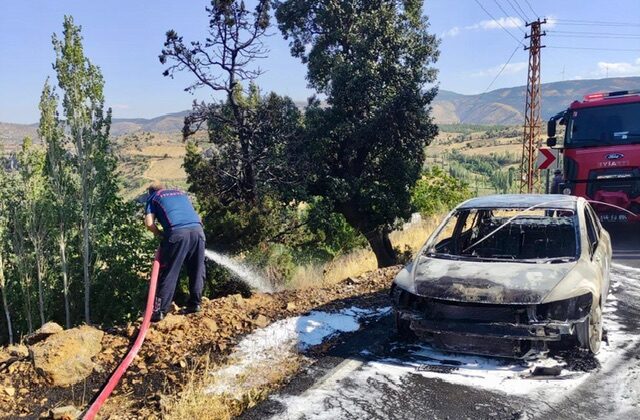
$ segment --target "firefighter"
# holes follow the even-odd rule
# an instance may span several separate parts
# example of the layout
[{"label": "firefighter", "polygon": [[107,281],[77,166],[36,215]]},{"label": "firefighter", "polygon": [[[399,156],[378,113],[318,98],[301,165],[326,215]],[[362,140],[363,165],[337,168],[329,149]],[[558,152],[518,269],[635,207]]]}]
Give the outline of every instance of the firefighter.
[{"label": "firefighter", "polygon": [[562,175],[561,169],[557,169],[554,171],[554,175],[550,192],[552,194],[560,194],[563,192],[559,189],[561,189],[561,185],[564,183],[564,179]]},{"label": "firefighter", "polygon": [[[189,278],[189,300],[183,313],[192,313],[199,312],[200,308],[205,275],[205,237],[200,219],[187,195],[182,191],[175,189],[166,189],[162,184],[154,183],[148,187],[148,197],[145,210],[145,227],[161,239],[159,261],[160,259],[160,271],[152,318],[152,322],[157,322],[163,319],[170,308],[182,266],[186,265]],[[162,229],[157,226],[158,222]]]}]

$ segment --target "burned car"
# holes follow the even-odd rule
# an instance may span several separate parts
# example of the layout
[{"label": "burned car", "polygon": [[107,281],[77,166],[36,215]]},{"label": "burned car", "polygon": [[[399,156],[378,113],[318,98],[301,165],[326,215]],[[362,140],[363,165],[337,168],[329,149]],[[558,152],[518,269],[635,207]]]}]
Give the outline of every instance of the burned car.
[{"label": "burned car", "polygon": [[521,358],[537,357],[551,349],[577,346],[595,354],[599,351],[602,338],[602,309],[608,293],[612,250],[609,234],[604,230],[590,205],[583,198],[559,195],[494,195],[468,200],[454,209],[434,232],[412,262],[397,275],[391,289],[397,328],[400,335],[417,337],[445,350],[468,353]]}]

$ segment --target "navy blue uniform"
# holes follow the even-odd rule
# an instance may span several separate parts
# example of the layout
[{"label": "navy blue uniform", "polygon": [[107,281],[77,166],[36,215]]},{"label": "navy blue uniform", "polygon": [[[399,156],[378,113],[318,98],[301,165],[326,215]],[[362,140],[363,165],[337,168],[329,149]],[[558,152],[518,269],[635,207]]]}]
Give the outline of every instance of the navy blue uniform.
[{"label": "navy blue uniform", "polygon": [[156,220],[163,226],[163,238],[160,248],[160,271],[154,308],[154,312],[168,313],[182,266],[185,263],[189,277],[189,288],[190,294],[188,307],[200,306],[205,274],[205,264],[204,260],[205,240],[201,220],[188,197],[184,192],[177,190],[157,190],[148,197],[145,214],[155,214]]}]

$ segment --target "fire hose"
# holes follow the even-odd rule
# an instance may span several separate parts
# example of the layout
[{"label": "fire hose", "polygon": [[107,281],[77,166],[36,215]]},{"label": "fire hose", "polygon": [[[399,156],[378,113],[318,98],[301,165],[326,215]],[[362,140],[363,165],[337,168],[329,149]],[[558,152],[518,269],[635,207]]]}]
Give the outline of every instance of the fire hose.
[{"label": "fire hose", "polygon": [[108,381],[103,387],[101,391],[95,398],[83,418],[85,420],[93,420],[99,410],[110,395],[118,383],[120,379],[130,365],[142,346],[148,329],[150,325],[151,317],[153,312],[157,281],[160,267],[159,256],[159,249],[156,253],[152,268],[147,301],[142,323],[139,329],[138,334],[134,343],[120,363],[113,372]]}]

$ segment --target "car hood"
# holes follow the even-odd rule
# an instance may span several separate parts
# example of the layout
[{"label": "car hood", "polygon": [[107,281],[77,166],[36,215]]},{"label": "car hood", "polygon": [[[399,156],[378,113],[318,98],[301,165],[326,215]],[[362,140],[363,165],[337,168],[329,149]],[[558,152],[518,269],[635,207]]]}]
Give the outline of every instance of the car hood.
[{"label": "car hood", "polygon": [[421,257],[413,264],[417,264],[413,273],[412,286],[416,294],[427,297],[465,302],[504,304],[528,304],[541,303],[551,290],[559,284],[576,265],[576,262],[547,264],[500,262],[461,261],[425,257]]}]

